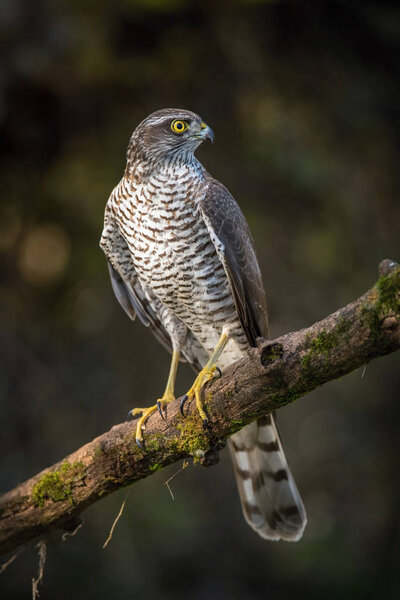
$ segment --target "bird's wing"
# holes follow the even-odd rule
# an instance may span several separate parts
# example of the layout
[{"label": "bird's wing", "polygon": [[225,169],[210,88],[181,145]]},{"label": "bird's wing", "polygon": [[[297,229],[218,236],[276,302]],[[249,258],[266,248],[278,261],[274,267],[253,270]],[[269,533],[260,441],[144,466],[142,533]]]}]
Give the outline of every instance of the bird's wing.
[{"label": "bird's wing", "polygon": [[128,316],[133,320],[137,316],[144,325],[150,328],[157,339],[168,351],[172,353],[172,344],[167,331],[153,309],[142,287],[134,267],[128,245],[119,231],[117,223],[112,218],[110,213],[106,211],[105,224],[100,245],[106,255],[113,291],[118,301]]},{"label": "bird's wing", "polygon": [[246,220],[237,203],[227,189],[219,182],[207,175],[207,187],[205,195],[199,202],[199,207],[210,234],[212,240],[225,269],[233,295],[238,315],[242,326],[250,345],[255,347],[257,337],[268,337],[269,333],[266,297],[252,238]]}]

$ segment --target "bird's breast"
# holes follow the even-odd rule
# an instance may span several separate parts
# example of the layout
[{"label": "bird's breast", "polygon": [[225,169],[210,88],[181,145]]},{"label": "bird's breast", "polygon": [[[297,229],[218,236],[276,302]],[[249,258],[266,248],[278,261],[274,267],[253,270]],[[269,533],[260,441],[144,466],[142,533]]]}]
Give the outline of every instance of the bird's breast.
[{"label": "bird's breast", "polygon": [[171,184],[171,178],[158,175],[144,185],[137,186],[128,193],[123,186],[119,203],[115,203],[114,213],[129,247],[136,272],[144,288],[150,288],[157,297],[185,322],[200,318],[204,321],[212,322],[221,316],[234,311],[234,305],[226,275],[198,206],[199,192],[194,182],[185,176]]}]

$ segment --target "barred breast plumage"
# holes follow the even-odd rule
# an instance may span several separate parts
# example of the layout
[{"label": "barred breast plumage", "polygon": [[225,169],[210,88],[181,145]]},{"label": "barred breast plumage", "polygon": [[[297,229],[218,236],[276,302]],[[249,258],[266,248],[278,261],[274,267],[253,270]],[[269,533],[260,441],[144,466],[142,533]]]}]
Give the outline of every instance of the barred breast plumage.
[{"label": "barred breast plumage", "polygon": [[[232,323],[233,339],[224,353],[223,362],[229,364],[230,354],[234,361],[247,347],[246,338],[242,330],[224,268],[204,222],[200,217],[199,204],[203,198],[205,181],[204,170],[195,158],[187,164],[165,163],[161,169],[141,177],[140,181],[125,176],[112,192],[108,205],[109,211],[117,223],[128,246],[134,269],[150,305],[157,312],[160,302],[181,320],[196,336],[207,352],[211,353],[217,342],[224,324]],[[235,349],[234,345],[239,345],[239,352]]]},{"label": "barred breast plumage", "polygon": [[[165,109],[152,114],[135,129],[128,147],[127,165],[123,178],[113,191],[107,204],[101,246],[107,256],[113,289],[120,304],[132,319],[137,316],[173,354],[167,386],[162,399],[148,409],[133,409],[133,414],[144,412],[137,426],[137,443],[143,448],[142,430],[147,419],[157,408],[161,412],[166,404],[172,400],[177,364],[182,355],[200,373],[188,394],[196,398],[196,405],[203,420],[207,418],[200,402],[199,389],[213,374],[216,362],[223,367],[239,359],[258,337],[269,337],[265,293],[250,233],[242,212],[226,188],[210,176],[194,155],[195,148],[205,139],[214,137],[212,131],[193,112],[174,109]],[[247,521],[261,536],[270,539],[298,540],[306,524],[305,510],[285,458],[273,417],[267,415],[232,436],[230,445],[244,514]]]}]

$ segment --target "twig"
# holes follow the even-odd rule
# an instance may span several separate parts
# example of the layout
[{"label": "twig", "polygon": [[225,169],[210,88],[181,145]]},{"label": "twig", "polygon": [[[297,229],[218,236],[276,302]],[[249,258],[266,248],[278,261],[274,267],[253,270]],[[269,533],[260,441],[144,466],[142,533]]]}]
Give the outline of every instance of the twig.
[{"label": "twig", "polygon": [[122,515],[127,499],[129,495],[129,491],[128,491],[123,501],[120,509],[118,514],[113,523],[108,537],[102,547],[104,550],[108,544],[111,540],[116,526],[119,520]]},{"label": "twig", "polygon": [[0,566],[0,575],[11,565],[23,550],[23,548],[20,548],[17,552],[10,557],[7,561]]},{"label": "twig", "polygon": [[186,469],[189,464],[189,462],[185,460],[184,460],[181,468],[172,475],[169,479],[165,481],[165,485],[166,485],[169,491],[173,501],[175,500],[175,497],[172,491],[172,489],[170,485],[169,484],[177,475],[185,469]]},{"label": "twig", "polygon": [[46,561],[46,543],[42,540],[34,547],[38,547],[39,559],[38,574],[36,579],[32,577],[32,600],[36,600],[40,596],[38,588],[39,584],[42,583],[43,579],[44,572],[44,568]]},{"label": "twig", "polygon": [[72,537],[75,536],[83,525],[84,524],[84,520],[81,520],[77,525],[73,531],[67,531],[62,534],[62,542],[65,542],[68,537]]}]

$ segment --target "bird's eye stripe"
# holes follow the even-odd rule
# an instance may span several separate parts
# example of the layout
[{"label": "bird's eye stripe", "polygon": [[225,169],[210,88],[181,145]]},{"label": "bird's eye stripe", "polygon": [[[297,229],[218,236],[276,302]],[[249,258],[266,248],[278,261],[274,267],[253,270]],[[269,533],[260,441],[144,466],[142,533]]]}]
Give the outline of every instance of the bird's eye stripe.
[{"label": "bird's eye stripe", "polygon": [[180,120],[173,120],[171,124],[171,130],[176,133],[181,133],[185,131],[188,127],[188,123],[186,121]]}]

